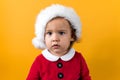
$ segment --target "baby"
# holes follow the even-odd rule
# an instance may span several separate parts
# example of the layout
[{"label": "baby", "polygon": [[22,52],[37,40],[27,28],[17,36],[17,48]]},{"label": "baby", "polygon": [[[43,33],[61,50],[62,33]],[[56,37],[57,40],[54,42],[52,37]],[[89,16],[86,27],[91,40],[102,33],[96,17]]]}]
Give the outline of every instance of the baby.
[{"label": "baby", "polygon": [[62,5],[58,4],[55,4],[48,7],[41,11],[37,18],[35,26],[35,31],[36,37],[32,40],[33,44],[36,48],[43,49],[44,49],[41,54],[37,56],[31,67],[30,71],[26,80],[91,80],[89,73],[89,70],[85,61],[82,55],[78,52],[73,49],[72,46],[76,40],[77,41],[80,38],[81,34],[81,24],[79,18],[79,17],[72,8],[66,7]]}]

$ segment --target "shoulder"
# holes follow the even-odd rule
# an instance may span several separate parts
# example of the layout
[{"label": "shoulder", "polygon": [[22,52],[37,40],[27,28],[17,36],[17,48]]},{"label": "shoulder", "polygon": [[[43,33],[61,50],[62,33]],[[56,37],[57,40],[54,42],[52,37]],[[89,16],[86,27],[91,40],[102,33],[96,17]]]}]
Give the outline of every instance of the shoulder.
[{"label": "shoulder", "polygon": [[83,57],[81,52],[79,52],[75,51],[75,56],[79,57],[79,58]]},{"label": "shoulder", "polygon": [[35,59],[35,61],[42,61],[44,58],[41,52]]},{"label": "shoulder", "polygon": [[85,62],[85,59],[81,52],[77,52],[76,50],[75,55],[75,57],[79,59],[81,63],[82,62]]},{"label": "shoulder", "polygon": [[49,62],[43,55],[41,52],[35,59],[35,63],[36,61],[39,65]]}]

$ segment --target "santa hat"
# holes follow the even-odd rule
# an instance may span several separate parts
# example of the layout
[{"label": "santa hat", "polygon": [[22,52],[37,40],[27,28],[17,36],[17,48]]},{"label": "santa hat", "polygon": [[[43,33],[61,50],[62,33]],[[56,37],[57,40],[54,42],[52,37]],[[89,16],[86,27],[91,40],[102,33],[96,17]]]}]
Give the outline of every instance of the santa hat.
[{"label": "santa hat", "polygon": [[34,39],[33,37],[32,43],[35,47],[41,49],[45,49],[46,47],[44,40],[44,36],[46,24],[52,19],[59,16],[59,17],[63,17],[68,20],[71,24],[73,29],[77,30],[76,31],[75,34],[77,37],[77,39],[79,39],[81,35],[81,23],[79,17],[73,9],[69,7],[66,7],[62,5],[56,4],[54,4],[50,6],[41,11],[38,15],[36,20],[35,27],[35,35],[36,35]]}]

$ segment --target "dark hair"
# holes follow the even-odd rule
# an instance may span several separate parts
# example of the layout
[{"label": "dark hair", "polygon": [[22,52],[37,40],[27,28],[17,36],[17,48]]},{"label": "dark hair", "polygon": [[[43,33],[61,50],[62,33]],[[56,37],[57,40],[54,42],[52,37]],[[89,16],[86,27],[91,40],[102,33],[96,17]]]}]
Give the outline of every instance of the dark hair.
[{"label": "dark hair", "polygon": [[67,20],[69,24],[71,29],[71,34],[72,32],[71,36],[74,40],[74,42],[77,41],[76,30],[77,29],[74,29],[72,24],[70,23],[71,22],[66,19]]},{"label": "dark hair", "polygon": [[73,45],[76,40],[77,42],[76,30],[77,29],[74,29],[72,24],[67,20],[70,25],[71,31],[71,37],[75,40],[70,42],[70,45],[69,50]]}]

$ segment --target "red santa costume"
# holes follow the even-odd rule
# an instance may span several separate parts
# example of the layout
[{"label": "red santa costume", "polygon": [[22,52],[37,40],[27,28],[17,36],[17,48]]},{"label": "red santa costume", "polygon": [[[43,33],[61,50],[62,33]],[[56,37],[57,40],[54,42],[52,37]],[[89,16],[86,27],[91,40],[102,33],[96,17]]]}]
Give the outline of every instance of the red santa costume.
[{"label": "red santa costume", "polygon": [[31,70],[30,68],[30,72],[27,78],[27,80],[91,80],[89,75],[89,71],[85,61],[81,54],[82,53],[75,52],[75,51],[72,47],[68,53],[60,57],[56,56],[51,54],[47,49],[42,52],[43,53],[38,56],[37,57],[32,65]]}]

